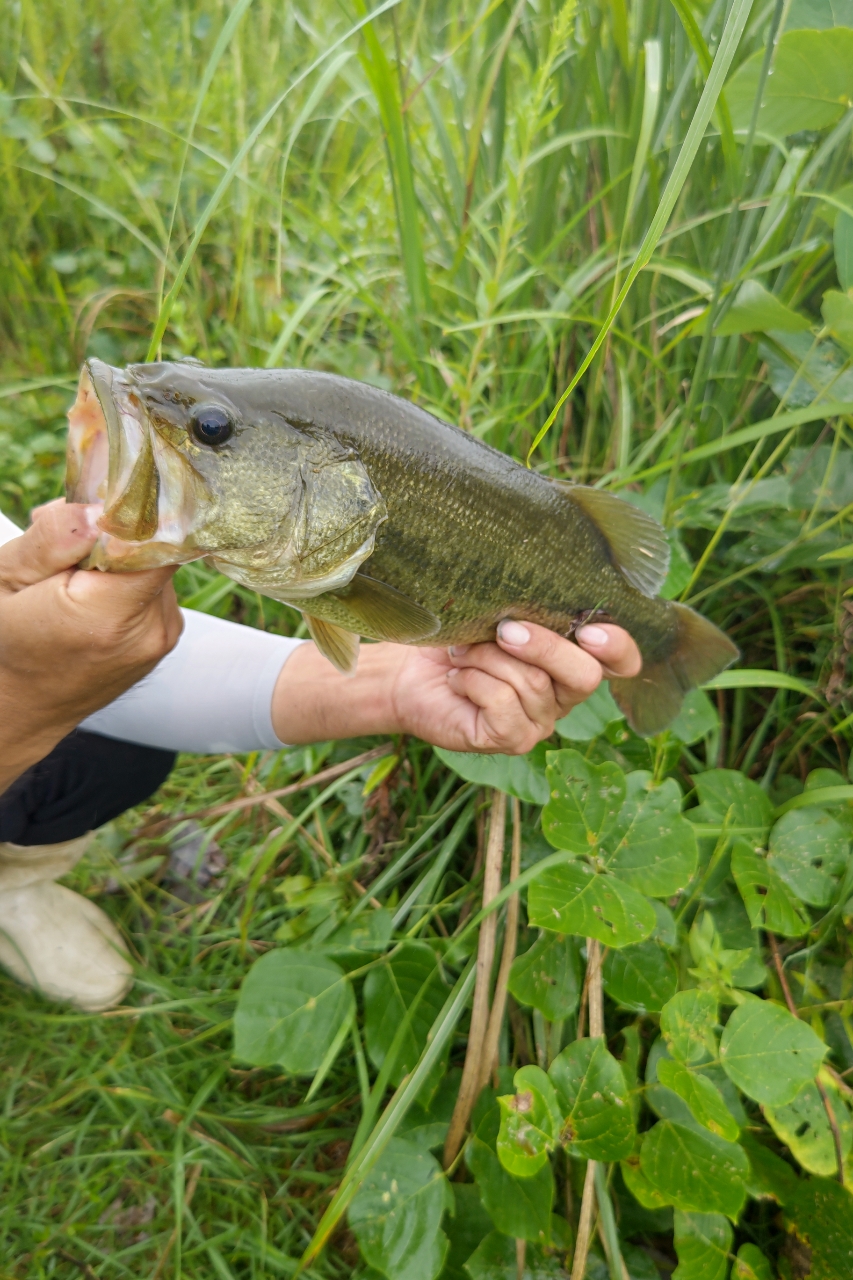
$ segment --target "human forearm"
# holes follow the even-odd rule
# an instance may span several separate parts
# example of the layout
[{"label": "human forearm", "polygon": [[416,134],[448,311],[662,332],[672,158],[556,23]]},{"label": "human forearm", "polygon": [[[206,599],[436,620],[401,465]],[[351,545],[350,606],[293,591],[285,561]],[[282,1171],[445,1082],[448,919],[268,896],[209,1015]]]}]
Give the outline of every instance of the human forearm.
[{"label": "human forearm", "polygon": [[272,719],[276,734],[284,742],[302,744],[333,739],[392,733],[405,731],[394,706],[394,688],[397,675],[406,657],[405,646],[387,643],[361,645],[357,672],[351,676],[341,674],[323,657],[312,642],[299,646],[282,668],[273,696]]}]

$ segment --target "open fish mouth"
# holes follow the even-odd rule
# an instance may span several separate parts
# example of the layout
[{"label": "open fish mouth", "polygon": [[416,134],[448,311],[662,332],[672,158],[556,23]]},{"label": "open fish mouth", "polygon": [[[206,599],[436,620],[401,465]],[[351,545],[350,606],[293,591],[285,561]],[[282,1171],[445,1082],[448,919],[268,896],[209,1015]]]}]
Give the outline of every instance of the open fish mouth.
[{"label": "open fish mouth", "polygon": [[127,374],[92,357],[82,367],[77,397],[68,415],[66,494],[68,501],[104,505],[97,523],[102,533],[83,567],[128,571],[186,562],[205,555],[193,539],[199,499],[205,490],[204,482],[184,457],[150,425],[145,408]]}]

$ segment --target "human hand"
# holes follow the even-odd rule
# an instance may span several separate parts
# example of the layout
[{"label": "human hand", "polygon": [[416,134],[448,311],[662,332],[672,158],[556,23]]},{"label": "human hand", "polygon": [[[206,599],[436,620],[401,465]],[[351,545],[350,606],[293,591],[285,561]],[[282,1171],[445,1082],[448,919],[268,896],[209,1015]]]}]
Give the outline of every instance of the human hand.
[{"label": "human hand", "polygon": [[182,627],[169,568],[126,574],[106,574],[74,568],[93,546],[99,533],[94,523],[100,509],[60,501],[35,510],[29,531],[0,547],[0,790],[50,749],[88,715],[114,699],[149,672],[176,643]]},{"label": "human hand", "polygon": [[642,667],[635,641],[622,629],[610,623],[580,628],[573,643],[534,623],[502,623],[497,641],[450,651],[386,643],[362,645],[356,676],[341,676],[311,643],[297,649],[282,669],[273,699],[273,723],[280,739],[293,743],[380,733],[409,733],[447,749],[488,753],[524,754],[553,732],[555,722],[590,695],[605,675],[634,676]]}]

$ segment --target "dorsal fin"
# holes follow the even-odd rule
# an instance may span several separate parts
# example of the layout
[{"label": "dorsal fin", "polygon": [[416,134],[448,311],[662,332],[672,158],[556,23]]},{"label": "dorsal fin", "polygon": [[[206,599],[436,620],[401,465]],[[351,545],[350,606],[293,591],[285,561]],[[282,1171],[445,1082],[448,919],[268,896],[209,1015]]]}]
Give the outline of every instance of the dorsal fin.
[{"label": "dorsal fin", "polygon": [[558,481],[572,501],[577,504],[594,523],[609,545],[614,561],[630,584],[647,596],[654,597],[658,594],[666,578],[669,567],[670,551],[665,531],[658,521],[640,509],[604,490]]}]

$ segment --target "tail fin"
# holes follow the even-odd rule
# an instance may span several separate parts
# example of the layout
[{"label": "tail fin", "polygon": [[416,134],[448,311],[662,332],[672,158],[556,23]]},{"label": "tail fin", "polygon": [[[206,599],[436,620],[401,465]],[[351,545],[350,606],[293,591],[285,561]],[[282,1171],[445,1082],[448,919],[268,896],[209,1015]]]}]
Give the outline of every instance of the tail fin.
[{"label": "tail fin", "polygon": [[610,686],[613,697],[635,731],[646,737],[664,730],[678,714],[685,692],[701,685],[733,662],[740,655],[737,647],[719,628],[685,605],[673,603],[672,608],[676,611],[677,629],[674,649],[666,659],[646,664],[639,675],[630,679],[611,679]]}]

